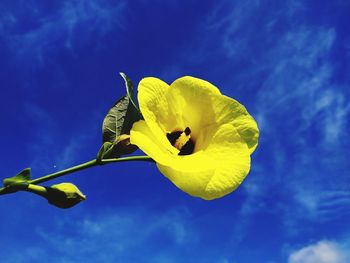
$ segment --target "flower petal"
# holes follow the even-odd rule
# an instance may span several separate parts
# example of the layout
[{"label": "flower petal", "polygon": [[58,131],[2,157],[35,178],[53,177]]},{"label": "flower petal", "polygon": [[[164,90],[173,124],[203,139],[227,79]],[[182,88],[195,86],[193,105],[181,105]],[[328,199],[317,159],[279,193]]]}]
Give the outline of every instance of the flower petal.
[{"label": "flower petal", "polygon": [[[200,137],[201,130],[214,124],[233,123],[241,137],[244,139],[248,146],[250,153],[254,151],[257,146],[258,141],[259,131],[256,122],[249,114],[244,106],[235,100],[221,94],[220,92],[215,86],[208,82],[200,79],[188,76],[185,76],[174,81],[170,86],[168,98],[168,102],[183,110],[176,115],[177,120],[183,125],[182,129],[190,127],[192,131],[192,135],[196,138]],[[173,101],[169,101],[171,97]],[[198,145],[196,147],[198,150]]]},{"label": "flower petal", "polygon": [[259,132],[257,124],[250,114],[249,114],[244,106],[235,100],[226,96],[223,95],[219,96],[212,96],[212,106],[216,114],[216,120],[218,124],[232,123],[237,130],[239,134],[245,141],[248,147],[250,154],[254,151],[257,146],[258,142]]},{"label": "flower petal", "polygon": [[209,146],[204,150],[191,155],[184,156],[183,158],[174,158],[177,160],[164,165],[160,163],[157,164],[159,170],[179,188],[188,194],[209,200],[221,197],[235,190],[241,183],[250,170],[250,155],[246,144],[235,128],[232,124],[227,124],[219,127],[215,133]]},{"label": "flower petal", "polygon": [[221,94],[218,88],[213,85],[209,82],[201,79],[189,76],[185,76],[177,79],[170,85],[172,89],[178,89],[182,91],[183,92],[185,92],[183,96],[185,97],[192,98],[197,98],[198,94],[198,92],[202,93],[202,92],[210,94]]},{"label": "flower petal", "polygon": [[215,86],[208,82],[201,79],[187,76],[175,80],[170,86],[169,93],[169,100],[171,97],[174,106],[176,105],[182,111],[178,111],[177,120],[183,125],[182,129],[190,126],[193,137],[197,137],[201,128],[215,122],[215,115],[211,103],[211,96],[221,94],[219,90]]},{"label": "flower petal", "polygon": [[167,94],[169,90],[169,86],[164,82],[159,79],[155,78],[145,78],[140,81],[138,88],[138,98],[140,109],[145,120],[148,126],[153,133],[155,139],[169,151],[177,155],[178,150],[172,146],[166,137],[166,133],[177,123],[176,113],[174,109],[176,109],[176,105],[170,105],[167,99]]},{"label": "flower petal", "polygon": [[214,167],[210,162],[202,163],[197,167],[193,165],[197,160],[201,162],[209,160],[203,155],[203,151],[195,154],[187,155],[183,156],[175,155],[166,150],[162,144],[155,138],[153,133],[145,121],[141,120],[135,123],[134,123],[130,133],[130,142],[136,145],[150,157],[155,160],[158,164],[166,166],[173,166],[182,171],[186,173],[191,172],[197,169],[202,171]]},{"label": "flower petal", "polygon": [[212,177],[205,190],[210,199],[220,197],[234,191],[242,182],[244,180],[250,169],[250,152],[244,139],[240,135],[236,129],[232,124],[224,124],[217,130],[205,152],[212,158],[216,160],[217,164],[217,168],[214,175]]},{"label": "flower petal", "polygon": [[130,132],[130,143],[136,145],[144,152],[158,163],[161,163],[167,165],[173,160],[172,156],[173,154],[168,151],[160,141],[156,137],[145,121],[141,120],[134,123]]}]

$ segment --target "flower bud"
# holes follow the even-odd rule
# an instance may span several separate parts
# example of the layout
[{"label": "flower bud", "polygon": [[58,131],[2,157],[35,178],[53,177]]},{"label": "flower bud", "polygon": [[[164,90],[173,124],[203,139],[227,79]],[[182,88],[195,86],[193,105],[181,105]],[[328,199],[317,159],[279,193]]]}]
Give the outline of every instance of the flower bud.
[{"label": "flower bud", "polygon": [[82,201],[86,199],[86,197],[74,184],[70,183],[60,183],[46,188],[47,192],[46,198],[50,204],[54,205],[60,208],[68,208],[72,207]]}]

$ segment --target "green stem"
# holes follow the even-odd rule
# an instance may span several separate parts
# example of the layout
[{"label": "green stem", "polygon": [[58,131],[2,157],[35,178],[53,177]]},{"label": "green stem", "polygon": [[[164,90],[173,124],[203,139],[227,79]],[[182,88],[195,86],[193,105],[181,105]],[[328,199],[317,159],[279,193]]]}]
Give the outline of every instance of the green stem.
[{"label": "green stem", "polygon": [[102,165],[114,162],[118,162],[133,161],[135,160],[139,161],[143,161],[154,162],[154,161],[151,157],[147,156],[132,156],[128,157],[120,158],[106,159],[102,159],[101,161]]},{"label": "green stem", "polygon": [[[132,156],[128,157],[109,159],[104,159],[100,160],[94,159],[89,161],[57,172],[43,176],[33,180],[28,181],[29,184],[39,184],[62,176],[68,174],[83,170],[94,166],[100,165],[104,165],[110,163],[120,162],[133,161],[149,161],[154,162],[153,159],[147,156]],[[5,187],[2,188],[0,188],[0,195],[4,194],[9,193]]]},{"label": "green stem", "polygon": [[64,175],[79,171],[97,165],[97,163],[96,159],[89,161],[70,168],[65,169],[51,174],[46,175],[36,179],[28,181],[28,183],[33,184],[38,184],[46,181],[51,180]]}]

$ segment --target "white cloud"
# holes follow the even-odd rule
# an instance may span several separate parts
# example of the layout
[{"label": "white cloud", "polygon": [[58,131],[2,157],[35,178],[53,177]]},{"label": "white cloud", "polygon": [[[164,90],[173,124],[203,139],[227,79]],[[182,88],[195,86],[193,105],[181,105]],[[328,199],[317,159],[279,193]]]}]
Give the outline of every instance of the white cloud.
[{"label": "white cloud", "polygon": [[339,243],[323,240],[315,244],[309,245],[291,253],[289,256],[288,263],[346,263],[348,259],[346,250],[341,245],[337,244]]},{"label": "white cloud", "polygon": [[350,205],[350,193],[346,191],[342,190],[333,190],[321,189],[325,187],[319,185],[315,185],[314,189],[308,189],[304,187],[294,188],[294,195],[293,197],[297,204],[302,209],[298,211],[300,212],[293,211],[296,217],[305,218],[316,220],[319,222],[330,221],[344,216],[349,215],[350,211],[347,209]]},{"label": "white cloud", "polygon": [[[222,35],[222,39],[221,41],[223,49],[227,51],[227,56],[231,58],[243,56],[249,52],[249,49],[247,45],[247,41],[246,37],[242,38],[242,30],[246,29],[247,24],[256,13],[260,6],[260,0],[250,0],[248,1],[239,1],[234,3],[229,1],[221,1],[214,9],[209,17],[207,22],[210,29],[214,29],[219,30],[224,28],[224,32]],[[227,10],[231,10],[228,13]]]},{"label": "white cloud", "polygon": [[21,248],[21,252],[19,253],[15,253],[11,254],[11,257],[1,256],[0,257],[1,262],[12,263],[21,263],[36,262],[40,262],[43,258],[47,258],[47,254],[43,248],[37,247],[23,247],[25,248]]},{"label": "white cloud", "polygon": [[[36,232],[47,245],[47,250],[54,255],[60,255],[60,258],[52,258],[52,262],[128,262],[132,261],[139,262],[176,262],[173,257],[177,254],[172,251],[174,247],[182,248],[189,243],[196,243],[186,209],[174,209],[161,213],[148,213],[140,209],[130,212],[111,212],[103,214],[76,218],[69,218],[65,217],[58,220],[55,228],[50,230],[41,228]],[[169,253],[174,256],[169,257]]]},{"label": "white cloud", "polygon": [[[266,4],[258,0],[236,1],[227,1],[223,0],[216,4],[207,19],[208,29],[215,30],[220,32],[220,42],[223,48],[226,52],[226,56],[233,60],[250,58],[256,60],[252,55],[256,44],[261,45],[273,42],[275,35],[272,34],[274,28],[280,24],[282,19],[287,19],[287,24],[289,17],[292,21],[296,13],[300,14],[304,9],[304,1],[292,0],[283,1],[283,5],[277,5],[272,8],[266,8]],[[267,51],[273,46],[269,45]],[[267,2],[267,5],[272,4]]]},{"label": "white cloud", "polygon": [[22,117],[24,119],[20,121],[22,121],[30,124],[31,130],[35,131],[31,139],[32,143],[26,146],[29,153],[31,157],[31,164],[30,164],[32,168],[38,168],[41,170],[46,171],[52,160],[49,159],[54,155],[55,136],[55,132],[57,128],[57,124],[52,117],[48,112],[37,105],[32,103],[28,103],[22,108],[25,113]]},{"label": "white cloud", "polygon": [[314,98],[318,91],[328,86],[332,71],[331,67],[327,59],[328,54],[335,38],[335,34],[334,30],[325,28],[313,28],[301,27],[303,28],[288,32],[280,38],[274,47],[267,53],[263,67],[270,72],[258,94],[259,112],[270,113],[276,111],[282,111],[282,113],[291,110],[286,106],[293,102],[294,108],[299,107],[299,113],[312,109]]},{"label": "white cloud", "polygon": [[[207,21],[206,32],[215,32],[219,37],[215,44],[223,46],[223,63],[231,74],[227,82],[229,87],[233,83],[243,87],[236,86],[230,90],[231,94],[241,92],[243,98],[251,96],[251,106],[247,108],[257,119],[261,134],[259,147],[252,157],[265,163],[260,164],[253,160],[252,165],[253,170],[242,186],[245,196],[239,215],[246,220],[235,229],[235,234],[239,239],[249,227],[255,214],[267,207],[271,207],[270,200],[271,193],[284,199],[289,204],[274,202],[271,211],[282,217],[287,231],[303,231],[294,227],[297,220],[309,220],[320,222],[330,221],[343,216],[340,210],[349,210],[348,198],[343,191],[350,182],[345,173],[346,169],[343,146],[350,147],[350,142],[347,135],[349,131],[350,107],[346,84],[336,83],[335,66],[332,55],[339,39],[336,27],[310,25],[304,20],[305,2],[296,0],[291,0],[268,8],[260,1],[251,1],[220,1],[212,11]],[[244,70],[230,71],[230,67],[239,69],[241,65],[245,66]],[[205,58],[212,51],[202,52]]]},{"label": "white cloud", "polygon": [[[331,27],[310,25],[301,20],[295,19],[296,15],[300,18],[305,10],[303,1],[289,1],[284,5],[277,5],[269,9],[259,1],[237,2],[222,1],[213,11],[207,22],[209,29],[220,33],[220,41],[232,66],[237,66],[241,61],[249,66],[245,70],[237,71],[232,79],[243,86],[242,92],[252,92],[254,100],[251,112],[257,119],[261,133],[260,144],[256,153],[264,160],[264,164],[252,163],[252,167],[259,168],[252,172],[243,185],[246,198],[240,210],[240,216],[251,219],[255,213],[267,206],[266,197],[273,193],[287,199],[289,205],[276,203],[273,209],[283,218],[287,232],[303,231],[294,227],[298,220],[311,220],[319,222],[330,221],[343,216],[350,203],[343,189],[350,183],[343,171],[347,169],[344,165],[343,146],[350,146],[350,142],[347,138],[349,132],[350,104],[344,83],[334,83],[335,65],[333,61],[332,54],[338,38],[336,29]],[[244,235],[245,229],[249,228],[249,220],[245,220],[236,230],[237,237]],[[282,30],[277,29],[279,24],[285,28]],[[259,16],[259,25],[254,23]],[[249,84],[256,88],[249,90]]]},{"label": "white cloud", "polygon": [[[331,52],[337,39],[336,29],[329,27],[317,27],[295,21],[295,14],[302,18],[304,10],[304,2],[295,0],[286,1],[285,5],[276,5],[272,10],[268,9],[258,0],[233,2],[222,1],[214,8],[207,20],[207,28],[220,33],[220,42],[231,61],[249,63],[250,67],[247,74],[243,71],[237,74],[242,74],[243,78],[240,82],[249,82],[262,72],[266,72],[263,83],[254,84],[260,86],[255,105],[255,111],[259,119],[259,126],[263,135],[279,128],[274,125],[276,115],[289,115],[292,107],[294,115],[284,118],[283,126],[290,127],[291,135],[303,140],[301,135],[316,124],[318,130],[323,136],[321,143],[336,143],[344,136],[349,112],[350,104],[343,93],[344,88],[332,82],[333,74],[333,66],[330,57]],[[271,31],[278,23],[282,23],[286,28],[283,32]],[[254,22],[256,18],[260,16],[264,17],[257,26]],[[262,52],[254,52],[263,48]]]},{"label": "white cloud", "polygon": [[[340,203],[325,208],[321,205],[328,202],[322,195],[325,191],[337,191],[331,188],[325,189],[328,185],[319,180],[320,175],[309,171],[314,168],[308,166],[304,171],[300,168],[306,165],[313,165],[315,155],[308,151],[319,146],[319,159],[322,152],[322,147],[327,143],[335,144],[345,133],[347,105],[341,90],[333,89],[330,85],[330,79],[332,75],[332,68],[327,59],[329,53],[335,40],[335,33],[333,29],[307,27],[303,26],[288,32],[280,36],[273,47],[267,52],[261,67],[269,73],[257,96],[257,102],[258,122],[261,133],[260,146],[262,151],[269,155],[272,162],[268,171],[263,164],[261,170],[254,173],[255,179],[246,179],[253,185],[245,184],[247,198],[241,209],[242,214],[252,215],[266,206],[263,197],[276,190],[286,193],[293,192],[288,197],[297,208],[290,212],[290,207],[285,210],[283,205],[277,208],[278,213],[283,212],[287,227],[295,218],[320,219],[320,212],[324,221],[335,217]],[[321,135],[321,140],[311,142],[317,145],[310,145],[310,139],[307,137],[311,128],[317,130]],[[295,152],[294,148],[300,149],[295,154],[297,158],[290,156],[290,152]],[[338,120],[334,122],[334,115],[339,115]],[[306,187],[312,183],[314,187]]]},{"label": "white cloud", "polygon": [[347,122],[349,118],[350,108],[350,104],[346,100],[344,95],[339,92],[332,90],[326,90],[323,97],[321,102],[326,104],[325,107],[325,116],[323,120],[324,130],[323,129],[325,143],[333,145],[339,142],[345,134],[347,129]]},{"label": "white cloud", "polygon": [[3,33],[7,32],[10,29],[16,25],[17,21],[16,17],[11,13],[3,13],[0,19],[0,32]]},{"label": "white cloud", "polygon": [[56,144],[60,140],[59,135],[60,130],[54,117],[49,112],[35,104],[31,103],[27,103],[22,110],[26,113],[21,118],[26,122],[30,123],[31,130],[35,131],[31,140],[33,142],[26,146],[28,152],[31,157],[30,162],[30,166],[36,170],[40,171],[43,173],[59,169],[64,169],[78,162],[80,156],[84,156],[84,150],[89,146],[86,142],[90,140],[95,134],[91,132],[80,132],[86,127],[95,127],[91,124],[97,123],[95,117],[90,118],[88,123],[85,122],[83,127],[74,129],[74,133],[71,137],[67,138],[65,143]]},{"label": "white cloud", "polygon": [[[293,115],[285,119],[285,126],[290,125],[295,136],[304,132],[317,121],[318,129],[323,135],[324,143],[335,143],[343,136],[349,111],[350,105],[344,98],[344,94],[339,87],[331,82],[333,69],[329,56],[336,40],[336,32],[333,28],[317,27],[297,23],[284,32],[271,34],[268,29],[274,23],[274,19],[281,19],[282,14],[292,19],[296,12],[300,12],[304,9],[301,1],[287,1],[286,5],[277,7],[276,15],[269,15],[259,1],[251,1],[230,3],[224,0],[213,11],[207,22],[211,30],[223,31],[221,41],[230,59],[236,62],[242,60],[246,62],[252,61],[251,69],[247,75],[249,79],[242,81],[249,81],[256,74],[260,72],[267,72],[257,96],[256,110],[261,124],[260,128],[262,133],[268,130],[277,129],[272,122],[275,118],[272,114],[288,114],[292,106],[294,111]],[[256,25],[251,23],[251,19],[258,15],[266,16],[257,29]],[[255,45],[265,46],[265,52],[254,54]],[[323,104],[328,97],[328,105]],[[320,114],[323,119],[319,122]]]},{"label": "white cloud", "polygon": [[[276,42],[276,46],[267,53],[262,67],[270,72],[257,97],[258,102],[257,111],[262,122],[261,131],[261,137],[268,141],[272,138],[269,155],[273,156],[274,176],[269,181],[273,180],[277,182],[283,177],[286,183],[281,185],[284,192],[289,194],[296,203],[292,213],[285,211],[286,224],[297,218],[326,221],[334,219],[340,215],[339,210],[349,205],[346,198],[338,198],[336,202],[332,202],[324,193],[328,192],[336,194],[340,193],[346,183],[346,177],[340,175],[335,179],[335,174],[340,172],[329,167],[337,167],[337,163],[342,162],[342,153],[336,150],[341,145],[347,145],[346,135],[348,131],[349,110],[350,106],[343,88],[332,82],[333,74],[333,67],[329,55],[336,40],[336,32],[331,28],[320,28],[302,26],[285,34]],[[288,158],[288,170],[285,165],[278,166],[278,160],[283,161]]]},{"label": "white cloud", "polygon": [[103,36],[111,30],[123,28],[123,15],[126,5],[126,1],[119,1],[112,5],[104,0],[84,1],[71,0],[62,2],[62,6],[52,13],[46,13],[46,10],[41,10],[28,4],[22,7],[27,8],[27,12],[35,14],[35,26],[23,32],[17,30],[17,24],[20,25],[19,21],[25,18],[16,10],[3,12],[0,24],[0,29],[3,35],[3,38],[17,59],[22,60],[31,61],[31,66],[34,61],[41,63],[45,62],[49,54],[58,48],[66,48],[74,52],[74,48],[90,42],[93,35],[95,42],[98,36]]},{"label": "white cloud", "polygon": [[79,153],[80,155],[85,147],[85,144],[88,142],[91,137],[86,133],[81,133],[74,136],[67,142],[63,148],[61,153],[60,153],[55,156],[56,161],[54,165],[59,169],[63,169],[68,167],[76,163],[79,155]]}]

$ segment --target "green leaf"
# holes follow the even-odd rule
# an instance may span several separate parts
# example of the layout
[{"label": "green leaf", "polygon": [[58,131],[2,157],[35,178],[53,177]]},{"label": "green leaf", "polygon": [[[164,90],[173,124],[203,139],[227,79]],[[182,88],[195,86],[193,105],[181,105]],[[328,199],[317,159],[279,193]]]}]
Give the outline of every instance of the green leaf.
[{"label": "green leaf", "polygon": [[[116,158],[123,154],[129,154],[131,149],[128,143],[124,143],[128,146],[127,150],[122,147],[118,147],[118,150],[114,149],[116,145],[123,146],[119,143],[122,141],[125,142],[126,140],[120,136],[130,134],[133,123],[143,118],[135,103],[133,99],[133,86],[131,80],[123,73],[119,73],[125,81],[126,89],[127,94],[118,100],[110,109],[105,117],[103,121],[102,129],[103,139],[103,143],[109,142],[114,145],[109,145],[107,149],[106,146],[102,146],[97,159],[103,157],[101,158]],[[107,151],[108,149],[108,157],[107,156]]]},{"label": "green leaf", "polygon": [[30,177],[30,168],[26,168],[16,175],[12,177],[8,178],[5,178],[3,181],[3,185],[5,188],[3,189],[3,193],[11,193],[16,192],[20,190],[24,190],[28,188]]},{"label": "green leaf", "polygon": [[30,180],[30,168],[26,168],[16,175],[12,177],[3,179],[3,183],[4,187],[6,187],[16,183],[17,184],[22,182],[26,182]]},{"label": "green leaf", "polygon": [[131,121],[128,121],[129,116],[128,111],[130,112],[129,98],[126,96],[124,96],[116,102],[110,109],[105,117],[103,121],[102,131],[103,135],[103,142],[111,142],[113,143],[120,134],[124,133],[128,130],[131,125]]},{"label": "green leaf", "polygon": [[133,84],[130,78],[126,76],[126,74],[122,72],[120,72],[121,77],[124,79],[126,88],[127,96],[129,97],[130,101],[136,110],[139,111],[138,106],[137,108],[136,104],[134,100],[134,97]]}]

